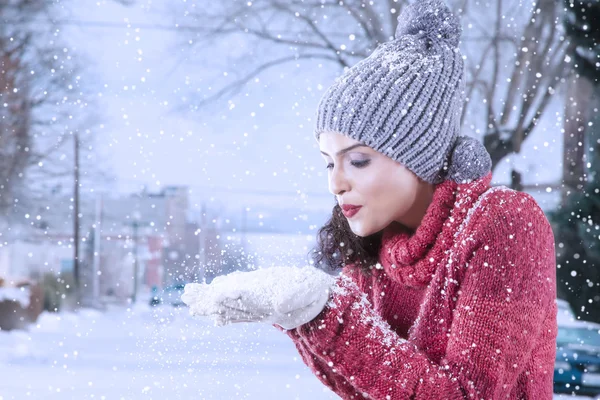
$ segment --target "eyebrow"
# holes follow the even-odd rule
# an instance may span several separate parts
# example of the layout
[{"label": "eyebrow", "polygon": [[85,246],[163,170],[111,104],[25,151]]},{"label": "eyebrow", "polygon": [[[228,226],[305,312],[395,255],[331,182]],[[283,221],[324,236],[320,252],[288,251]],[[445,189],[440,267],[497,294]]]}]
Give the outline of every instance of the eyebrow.
[{"label": "eyebrow", "polygon": [[[349,147],[341,150],[336,153],[336,156],[339,156],[346,153],[351,150],[358,147],[368,147],[367,145],[359,143],[360,144],[356,144]],[[329,156],[330,155],[324,152],[322,150],[321,153],[327,156]]]}]

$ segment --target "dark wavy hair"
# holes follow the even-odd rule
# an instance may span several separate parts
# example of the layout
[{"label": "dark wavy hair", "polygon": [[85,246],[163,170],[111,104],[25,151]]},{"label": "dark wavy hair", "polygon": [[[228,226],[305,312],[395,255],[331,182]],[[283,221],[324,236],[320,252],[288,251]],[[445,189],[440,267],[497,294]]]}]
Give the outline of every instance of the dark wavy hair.
[{"label": "dark wavy hair", "polygon": [[319,230],[317,234],[317,242],[310,255],[316,267],[321,269],[331,274],[337,272],[346,266],[358,269],[366,275],[370,275],[375,264],[379,262],[379,252],[381,247],[382,237],[382,230],[376,233],[365,237],[358,236],[352,232],[347,220],[343,214],[340,206],[336,203],[333,208],[331,217]]}]

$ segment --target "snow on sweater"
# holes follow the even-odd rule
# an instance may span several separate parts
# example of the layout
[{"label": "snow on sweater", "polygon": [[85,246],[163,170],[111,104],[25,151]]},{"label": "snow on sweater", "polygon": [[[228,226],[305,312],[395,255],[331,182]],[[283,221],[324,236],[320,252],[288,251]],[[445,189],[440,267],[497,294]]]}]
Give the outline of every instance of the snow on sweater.
[{"label": "snow on sweater", "polygon": [[380,256],[381,269],[374,269],[371,278],[346,266],[337,279],[332,296],[324,310],[311,322],[286,332],[293,340],[303,360],[322,382],[344,399],[370,398],[375,399],[551,399],[557,335],[556,280],[554,240],[550,224],[533,198],[527,194],[502,187],[490,188],[491,173],[479,180],[462,184],[446,181],[436,187],[433,200],[416,232],[385,229]]}]

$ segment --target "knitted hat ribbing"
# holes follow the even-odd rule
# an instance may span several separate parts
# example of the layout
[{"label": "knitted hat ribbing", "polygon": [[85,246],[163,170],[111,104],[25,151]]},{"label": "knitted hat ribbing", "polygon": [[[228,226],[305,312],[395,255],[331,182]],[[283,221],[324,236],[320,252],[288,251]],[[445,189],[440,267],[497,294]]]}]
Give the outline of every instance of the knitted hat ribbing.
[{"label": "knitted hat ribbing", "polygon": [[446,179],[462,182],[480,178],[491,170],[491,158],[481,142],[466,136],[459,137],[460,123],[465,91],[463,58],[458,46],[462,30],[459,19],[453,15],[443,0],[419,0],[404,9],[398,19],[399,23],[393,40],[382,44],[368,57],[350,68],[329,87],[321,99],[318,108],[315,134],[317,141],[322,132],[330,131],[340,133],[365,144],[399,162],[427,182],[438,183]]}]

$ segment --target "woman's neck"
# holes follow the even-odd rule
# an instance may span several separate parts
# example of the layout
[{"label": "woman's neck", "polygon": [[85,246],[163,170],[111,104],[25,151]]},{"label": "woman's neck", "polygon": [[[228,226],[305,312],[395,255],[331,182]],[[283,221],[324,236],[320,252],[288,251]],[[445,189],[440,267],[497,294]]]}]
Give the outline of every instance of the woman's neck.
[{"label": "woman's neck", "polygon": [[421,181],[416,194],[414,202],[410,208],[399,220],[394,221],[414,232],[417,229],[426,213],[430,204],[431,204],[436,185]]}]

